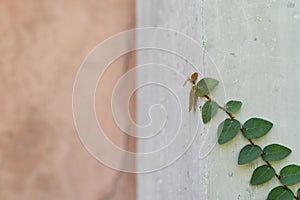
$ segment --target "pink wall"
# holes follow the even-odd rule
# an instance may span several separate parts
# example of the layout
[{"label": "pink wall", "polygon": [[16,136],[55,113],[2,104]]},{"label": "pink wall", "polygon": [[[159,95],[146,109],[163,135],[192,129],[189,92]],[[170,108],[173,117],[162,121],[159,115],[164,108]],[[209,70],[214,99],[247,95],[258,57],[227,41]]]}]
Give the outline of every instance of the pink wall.
[{"label": "pink wall", "polygon": [[[135,199],[135,176],[126,174],[122,175],[116,186],[113,183],[113,179],[117,172],[104,166],[92,158],[80,143],[73,124],[71,105],[72,88],[76,73],[81,63],[90,50],[101,41],[114,34],[134,26],[134,0],[65,0],[61,1],[45,0],[30,0],[22,1],[0,0],[0,159],[0,200],[7,200],[48,200],[98,200],[113,188],[118,189],[112,199]],[[120,76],[123,72],[121,63],[117,62],[110,73],[115,76]],[[111,118],[106,118],[106,129],[115,129]],[[101,109],[108,106],[104,103],[97,107],[101,119]],[[116,138],[117,134],[112,136],[120,144],[124,138]],[[135,150],[135,142],[131,141],[131,149]],[[104,80],[108,86],[112,83],[108,80]],[[104,94],[109,94],[108,90]]]}]

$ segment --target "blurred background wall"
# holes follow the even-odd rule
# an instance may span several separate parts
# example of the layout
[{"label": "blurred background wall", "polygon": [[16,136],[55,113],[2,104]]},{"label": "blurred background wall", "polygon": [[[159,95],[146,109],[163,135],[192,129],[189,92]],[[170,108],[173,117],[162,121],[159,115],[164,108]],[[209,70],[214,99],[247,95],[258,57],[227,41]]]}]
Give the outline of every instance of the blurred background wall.
[{"label": "blurred background wall", "polygon": [[[135,199],[135,176],[126,174],[118,175],[116,171],[109,169],[92,158],[82,146],[74,128],[71,103],[72,89],[77,70],[90,50],[106,38],[121,31],[134,27],[134,0],[108,0],[104,1],[92,0],[65,0],[61,1],[41,0],[28,0],[22,1],[0,0],[0,162],[0,200],[68,200]],[[111,137],[120,145],[125,141],[124,137],[119,137],[110,114],[104,115],[103,108],[107,108],[110,104],[109,97],[110,91],[104,89],[100,95],[104,102],[97,106],[99,118],[103,118],[106,130],[116,130]],[[116,62],[103,81],[110,89],[116,80],[125,71],[122,61]],[[130,141],[130,149],[135,150],[134,141]],[[130,63],[135,63],[133,58]],[[134,116],[134,106],[132,112]]]}]

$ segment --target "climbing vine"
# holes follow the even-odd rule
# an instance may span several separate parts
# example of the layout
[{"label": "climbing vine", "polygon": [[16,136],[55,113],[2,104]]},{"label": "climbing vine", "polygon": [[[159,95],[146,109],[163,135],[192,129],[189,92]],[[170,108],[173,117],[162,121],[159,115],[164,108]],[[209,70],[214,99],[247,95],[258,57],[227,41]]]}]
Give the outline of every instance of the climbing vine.
[{"label": "climbing vine", "polygon": [[242,108],[242,101],[232,100],[228,101],[224,107],[220,105],[210,97],[210,93],[218,86],[219,82],[218,80],[211,78],[204,78],[197,82],[198,77],[198,73],[194,73],[185,81],[191,83],[191,87],[189,101],[189,111],[196,110],[198,98],[206,100],[201,109],[202,115],[202,120],[204,124],[208,123],[217,113],[220,110],[227,114],[228,118],[221,122],[217,129],[218,139],[218,143],[221,145],[231,141],[239,132],[248,140],[249,144],[246,145],[240,150],[237,163],[240,165],[245,165],[259,158],[261,158],[265,164],[256,168],[252,174],[250,181],[250,185],[260,185],[269,181],[275,177],[279,180],[280,185],[271,190],[268,195],[267,200],[294,200],[292,199],[300,200],[300,187],[296,194],[288,187],[300,183],[300,166],[294,164],[288,165],[282,168],[278,174],[271,163],[282,160],[291,154],[292,150],[280,144],[272,144],[268,145],[263,148],[254,142],[255,140],[264,136],[272,129],[273,123],[265,119],[254,117],[249,119],[243,124],[238,120],[236,118],[236,113]]}]

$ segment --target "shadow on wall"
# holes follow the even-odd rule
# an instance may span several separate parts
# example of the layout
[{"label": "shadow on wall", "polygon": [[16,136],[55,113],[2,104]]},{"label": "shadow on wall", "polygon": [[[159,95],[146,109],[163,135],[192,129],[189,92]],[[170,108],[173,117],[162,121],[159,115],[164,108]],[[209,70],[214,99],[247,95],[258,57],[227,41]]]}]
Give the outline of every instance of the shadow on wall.
[{"label": "shadow on wall", "polygon": [[[80,200],[99,200],[111,191],[117,192],[108,199],[135,199],[135,175],[124,174],[115,180],[117,172],[104,166],[92,158],[80,143],[73,124],[71,105],[72,88],[76,73],[81,63],[90,50],[100,42],[114,34],[134,26],[134,0],[110,0],[106,1],[88,0],[43,1],[37,0],[22,2],[2,0],[0,4],[0,110],[0,199],[7,200],[33,199]],[[109,117],[105,123],[107,127],[114,126]],[[117,143],[122,143],[124,138],[115,138]],[[131,148],[135,149],[135,144],[131,141]],[[99,109],[108,105],[100,104]],[[120,71],[118,76],[125,71]],[[111,84],[108,79],[106,84]],[[104,95],[109,93],[104,91]]]}]

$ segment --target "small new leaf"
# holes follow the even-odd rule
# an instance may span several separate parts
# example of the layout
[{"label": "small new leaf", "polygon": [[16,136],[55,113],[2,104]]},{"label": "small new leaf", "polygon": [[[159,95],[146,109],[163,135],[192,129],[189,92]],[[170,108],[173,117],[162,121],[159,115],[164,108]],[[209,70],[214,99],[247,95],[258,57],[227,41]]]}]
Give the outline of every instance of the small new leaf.
[{"label": "small new leaf", "polygon": [[250,183],[252,184],[250,185],[259,185],[267,182],[272,179],[275,175],[275,171],[272,167],[267,165],[263,165],[255,169],[255,170],[252,175]]},{"label": "small new leaf", "polygon": [[197,103],[197,98],[195,92],[195,87],[193,86],[190,91],[189,100],[189,112],[193,109],[195,111],[196,111]]},{"label": "small new leaf", "polygon": [[259,138],[263,136],[269,132],[273,125],[272,123],[266,120],[258,118],[252,118],[248,120],[247,120],[243,126],[243,135],[248,139],[254,139]]},{"label": "small new leaf", "polygon": [[292,200],[294,199],[294,195],[292,191],[289,189],[283,187],[283,186],[279,186],[271,190],[268,196],[267,200]]},{"label": "small new leaf", "polygon": [[233,114],[239,111],[242,105],[242,102],[240,101],[232,100],[228,102],[227,102],[225,107],[227,112],[231,114]]},{"label": "small new leaf", "polygon": [[285,185],[289,186],[294,185],[300,182],[300,166],[294,165],[289,165],[285,167],[280,171],[280,176],[281,176],[280,180],[283,185]]},{"label": "small new leaf", "polygon": [[247,145],[240,151],[238,159],[238,164],[241,165],[249,163],[255,160],[261,155],[262,151],[262,149],[257,145]]},{"label": "small new leaf", "polygon": [[205,103],[202,108],[202,117],[203,123],[208,123],[216,114],[218,110],[218,104],[216,102],[212,101],[209,101],[205,102]]},{"label": "small new leaf", "polygon": [[287,157],[292,151],[288,148],[278,144],[273,144],[266,146],[263,150],[263,158],[265,161],[272,162],[281,160]]},{"label": "small new leaf", "polygon": [[224,144],[226,143],[235,137],[238,133],[241,125],[239,121],[234,119],[227,119],[221,123],[218,128],[218,143],[220,144]]},{"label": "small new leaf", "polygon": [[196,95],[200,97],[204,97],[206,95],[210,94],[211,91],[215,89],[215,88],[219,83],[219,81],[215,79],[211,78],[204,78],[200,80],[197,84],[196,91]]}]

